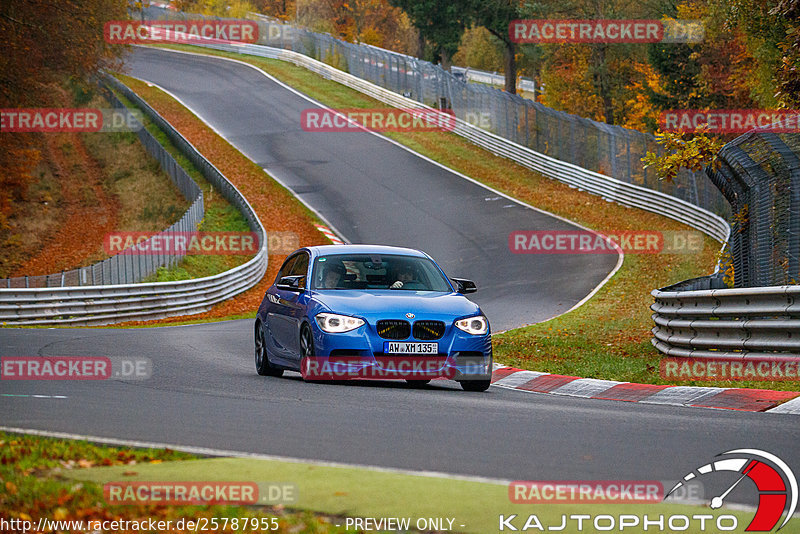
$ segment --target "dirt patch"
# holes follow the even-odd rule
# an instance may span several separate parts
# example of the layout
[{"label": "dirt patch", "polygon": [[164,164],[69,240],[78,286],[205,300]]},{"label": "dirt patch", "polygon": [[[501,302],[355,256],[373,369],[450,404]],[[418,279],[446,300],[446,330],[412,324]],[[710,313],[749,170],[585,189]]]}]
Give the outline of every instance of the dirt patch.
[{"label": "dirt patch", "polygon": [[11,276],[32,276],[45,275],[94,263],[102,254],[103,236],[114,229],[117,220],[118,202],[103,189],[103,174],[97,163],[88,153],[81,137],[76,133],[52,133],[44,137],[44,152],[53,176],[60,185],[61,206],[63,210],[63,221],[55,231],[42,238],[42,247],[38,252],[22,263],[12,272]]}]

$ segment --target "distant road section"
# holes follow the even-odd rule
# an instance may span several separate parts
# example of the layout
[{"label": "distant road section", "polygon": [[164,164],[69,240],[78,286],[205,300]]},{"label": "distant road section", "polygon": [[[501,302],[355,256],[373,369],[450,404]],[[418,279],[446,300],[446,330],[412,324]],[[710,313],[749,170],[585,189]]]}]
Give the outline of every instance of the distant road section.
[{"label": "distant road section", "polygon": [[131,75],[151,82],[171,92],[230,142],[317,211],[350,242],[395,245],[421,249],[433,256],[450,276],[474,279],[480,290],[472,298],[485,310],[495,332],[543,320],[566,311],[588,294],[612,271],[617,261],[616,254],[513,254],[508,247],[509,233],[520,230],[574,230],[576,226],[518,204],[411,153],[381,137],[365,132],[311,132],[301,129],[301,112],[316,105],[254,69],[226,60],[153,49],[137,48],[126,61]]}]

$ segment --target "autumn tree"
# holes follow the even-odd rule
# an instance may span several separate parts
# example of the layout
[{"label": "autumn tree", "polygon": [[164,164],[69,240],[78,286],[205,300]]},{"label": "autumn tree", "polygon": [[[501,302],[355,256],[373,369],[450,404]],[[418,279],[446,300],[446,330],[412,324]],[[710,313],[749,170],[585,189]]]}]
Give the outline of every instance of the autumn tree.
[{"label": "autumn tree", "polygon": [[521,18],[523,6],[521,0],[472,0],[468,6],[468,16],[475,24],[485,28],[502,44],[504,61],[505,91],[516,95],[517,61],[516,63],[517,45],[510,37],[509,26],[513,20]]},{"label": "autumn tree", "polygon": [[[106,21],[127,18],[125,2],[114,0],[5,0],[0,5],[0,28],[3,38],[0,44],[0,108],[29,107],[46,107],[55,105],[53,86],[70,81],[74,84],[81,84],[101,68],[115,64],[123,48],[118,45],[110,45],[104,41],[103,27]],[[5,225],[12,201],[24,194],[38,156],[31,135],[0,132],[0,227]]]},{"label": "autumn tree", "polygon": [[433,47],[433,59],[448,71],[451,64],[451,59],[458,49],[462,34],[471,21],[469,17],[470,0],[389,0],[392,5],[400,8],[407,14],[414,25],[418,29],[421,38]]}]

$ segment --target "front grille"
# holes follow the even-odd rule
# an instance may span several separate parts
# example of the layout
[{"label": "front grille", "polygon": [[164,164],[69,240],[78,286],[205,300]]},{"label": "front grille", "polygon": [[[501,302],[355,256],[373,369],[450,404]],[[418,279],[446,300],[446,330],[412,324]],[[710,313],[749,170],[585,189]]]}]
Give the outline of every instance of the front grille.
[{"label": "front grille", "polygon": [[415,321],[413,328],[413,337],[419,340],[435,340],[439,339],[444,335],[445,329],[445,323],[440,321],[425,320]]},{"label": "front grille", "polygon": [[381,320],[376,323],[377,332],[379,336],[385,339],[399,340],[408,338],[411,333],[411,326],[406,320]]}]

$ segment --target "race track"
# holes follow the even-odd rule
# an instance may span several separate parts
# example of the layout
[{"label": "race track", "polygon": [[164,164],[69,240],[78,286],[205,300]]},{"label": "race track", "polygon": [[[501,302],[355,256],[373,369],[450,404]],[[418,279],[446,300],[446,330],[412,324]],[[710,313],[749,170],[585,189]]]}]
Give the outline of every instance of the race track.
[{"label": "race track", "polygon": [[[722,452],[736,448],[760,448],[779,455],[792,466],[800,466],[799,433],[795,416],[699,409],[564,397],[491,388],[486,393],[465,393],[454,382],[438,381],[419,391],[399,382],[365,382],[336,385],[304,383],[295,372],[280,378],[259,377],[254,370],[251,320],[153,329],[0,329],[0,356],[70,356],[145,357],[153,360],[153,377],[140,381],[0,381],[0,424],[5,426],[367,465],[516,480],[574,480],[585,479],[674,480]],[[163,86],[202,116],[208,123],[317,210],[350,241],[410,246],[425,250],[438,259],[449,275],[475,278],[481,290],[475,295],[497,330],[541,320],[567,310],[591,291],[615,267],[616,255],[514,256],[507,248],[508,233],[514,230],[572,229],[571,225],[496,195],[369,133],[330,134],[302,132],[298,114],[312,104],[252,69],[226,61],[139,48],[129,60],[130,74]],[[749,493],[736,495],[746,503]]]}]

